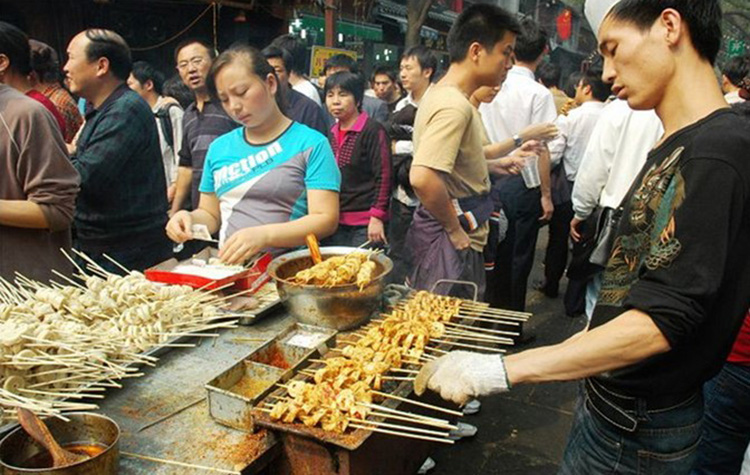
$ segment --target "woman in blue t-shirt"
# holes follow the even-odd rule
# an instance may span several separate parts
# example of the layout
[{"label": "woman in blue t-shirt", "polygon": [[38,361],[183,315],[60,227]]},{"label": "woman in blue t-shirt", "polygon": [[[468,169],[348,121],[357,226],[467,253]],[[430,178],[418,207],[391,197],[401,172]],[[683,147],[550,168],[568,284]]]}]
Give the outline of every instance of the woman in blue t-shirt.
[{"label": "woman in blue t-shirt", "polygon": [[204,224],[212,234],[219,231],[220,243],[219,257],[227,264],[242,263],[264,249],[294,247],[304,244],[304,237],[312,232],[320,239],[330,235],[336,230],[338,220],[340,173],[326,137],[302,124],[292,121],[283,114],[278,80],[273,69],[255,48],[237,45],[222,53],[213,64],[208,84],[231,117],[244,126],[215,139],[209,147],[199,188],[201,195],[198,209],[191,212],[181,211],[175,214],[167,225],[167,234],[174,241],[180,243],[193,238],[191,229],[194,224]]}]

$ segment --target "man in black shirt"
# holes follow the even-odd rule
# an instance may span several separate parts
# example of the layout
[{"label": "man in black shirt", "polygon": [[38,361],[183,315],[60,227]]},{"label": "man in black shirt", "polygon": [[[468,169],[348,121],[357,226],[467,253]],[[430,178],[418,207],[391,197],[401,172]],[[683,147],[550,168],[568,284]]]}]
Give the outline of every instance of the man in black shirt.
[{"label": "man in black shirt", "polygon": [[293,59],[292,55],[285,49],[275,46],[267,46],[262,52],[266,59],[275,71],[284,95],[285,102],[284,107],[284,115],[295,121],[303,124],[327,136],[329,131],[326,119],[322,109],[310,98],[292,88],[289,83],[289,73]]},{"label": "man in black shirt", "polygon": [[750,302],[750,164],[750,126],[727,106],[712,70],[721,41],[719,0],[589,0],[585,9],[605,59],[603,79],[612,84],[612,92],[635,109],[655,109],[664,125],[665,135],[653,150],[626,198],[598,302],[589,329],[560,344],[503,357],[455,352],[427,365],[416,381],[440,393],[445,398],[460,402],[472,397],[505,391],[515,384],[583,379],[582,393],[560,473],[687,473],[692,466],[700,435],[703,413],[702,384],[717,373],[730,350]]}]

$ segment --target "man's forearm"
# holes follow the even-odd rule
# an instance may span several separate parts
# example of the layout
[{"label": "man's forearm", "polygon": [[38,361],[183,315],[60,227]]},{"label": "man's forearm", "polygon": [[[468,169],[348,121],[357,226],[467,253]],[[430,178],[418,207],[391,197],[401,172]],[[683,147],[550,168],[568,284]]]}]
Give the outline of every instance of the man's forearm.
[{"label": "man's forearm", "polygon": [[175,197],[174,198],[171,209],[172,213],[176,212],[181,208],[190,192],[190,187],[192,180],[192,170],[185,167],[179,167],[176,183]]},{"label": "man's forearm", "polygon": [[632,365],[650,357],[670,350],[669,343],[650,317],[639,310],[629,310],[605,325],[575,336],[557,345],[533,349],[512,355],[505,358],[506,371],[511,385],[545,382],[575,380],[600,374],[604,372]]},{"label": "man's forearm", "polygon": [[550,171],[551,173],[550,155],[548,149],[544,145],[544,151],[539,154],[538,166],[539,170],[541,186],[541,192],[543,196],[549,197],[551,194],[551,184]]},{"label": "man's forearm", "polygon": [[513,138],[509,138],[498,142],[486,145],[483,148],[484,155],[486,160],[491,160],[506,156],[516,148]]},{"label": "man's forearm", "polygon": [[33,202],[25,200],[0,200],[0,225],[22,228],[35,229],[49,229],[49,223],[40,206]]},{"label": "man's forearm", "polygon": [[426,167],[418,166],[413,166],[410,175],[410,181],[421,203],[440,224],[449,232],[461,227],[443,180],[439,173]]}]

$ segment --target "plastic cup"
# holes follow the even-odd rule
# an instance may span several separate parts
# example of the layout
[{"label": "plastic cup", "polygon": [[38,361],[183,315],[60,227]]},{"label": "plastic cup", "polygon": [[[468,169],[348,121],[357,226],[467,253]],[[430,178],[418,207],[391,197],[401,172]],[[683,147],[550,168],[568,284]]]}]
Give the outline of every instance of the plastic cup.
[{"label": "plastic cup", "polygon": [[541,183],[538,166],[538,161],[539,157],[535,155],[531,155],[526,157],[526,161],[525,166],[521,169],[521,173],[524,183],[527,188],[532,189],[540,186]]}]

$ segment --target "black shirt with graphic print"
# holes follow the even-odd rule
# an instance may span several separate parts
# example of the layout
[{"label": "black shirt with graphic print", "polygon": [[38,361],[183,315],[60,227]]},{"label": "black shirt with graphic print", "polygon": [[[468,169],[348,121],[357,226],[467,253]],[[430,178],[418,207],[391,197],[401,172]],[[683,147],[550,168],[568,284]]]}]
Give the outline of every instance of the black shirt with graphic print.
[{"label": "black shirt with graphic print", "polygon": [[590,327],[596,328],[610,321],[628,309],[638,309],[648,314],[669,342],[671,350],[628,367],[606,373],[593,378],[606,388],[622,395],[645,398],[669,395],[691,395],[719,370],[730,350],[750,303],[750,123],[729,108],[719,110],[674,134],[662,144],[650,152],[645,165],[623,202],[624,210],[611,256],[604,274],[602,287]]}]

